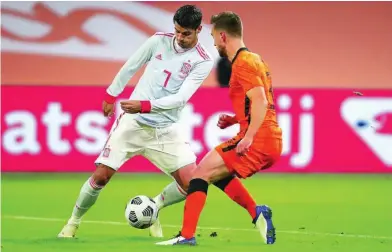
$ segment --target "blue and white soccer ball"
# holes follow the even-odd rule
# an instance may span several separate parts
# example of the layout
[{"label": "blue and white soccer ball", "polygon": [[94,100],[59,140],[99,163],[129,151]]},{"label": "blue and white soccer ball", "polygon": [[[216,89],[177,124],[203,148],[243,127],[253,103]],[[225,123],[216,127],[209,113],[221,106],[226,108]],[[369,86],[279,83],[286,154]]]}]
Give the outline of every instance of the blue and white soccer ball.
[{"label": "blue and white soccer ball", "polygon": [[146,196],[142,195],[138,195],[131,199],[127,204],[125,210],[125,217],[128,223],[133,227],[140,229],[144,229],[149,227],[155,223],[158,217],[158,208],[154,201],[150,198]]}]

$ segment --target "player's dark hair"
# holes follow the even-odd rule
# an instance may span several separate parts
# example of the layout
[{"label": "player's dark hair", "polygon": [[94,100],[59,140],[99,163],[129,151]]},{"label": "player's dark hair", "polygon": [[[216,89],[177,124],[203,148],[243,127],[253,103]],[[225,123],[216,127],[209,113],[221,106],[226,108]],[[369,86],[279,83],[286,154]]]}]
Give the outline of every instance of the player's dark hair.
[{"label": "player's dark hair", "polygon": [[241,37],[243,32],[242,31],[242,22],[240,18],[236,13],[230,11],[226,11],[212,16],[210,22],[213,26],[214,24],[215,29],[223,30],[232,36],[237,37]]},{"label": "player's dark hair", "polygon": [[201,24],[202,20],[202,13],[200,9],[194,5],[184,5],[177,10],[173,18],[173,22],[175,22],[183,28],[196,30]]}]

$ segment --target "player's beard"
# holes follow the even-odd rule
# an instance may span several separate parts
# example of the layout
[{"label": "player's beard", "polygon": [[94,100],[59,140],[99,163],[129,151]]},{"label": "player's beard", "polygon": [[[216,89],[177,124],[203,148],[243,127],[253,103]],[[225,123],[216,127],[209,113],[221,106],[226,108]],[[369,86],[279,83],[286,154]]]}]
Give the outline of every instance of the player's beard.
[{"label": "player's beard", "polygon": [[218,47],[218,52],[220,56],[220,57],[227,58],[228,57],[226,48],[222,47]]},{"label": "player's beard", "polygon": [[188,44],[187,44],[184,42],[178,42],[178,45],[183,49],[188,49]]},{"label": "player's beard", "polygon": [[187,42],[183,41],[179,42],[181,41],[177,41],[178,46],[185,50],[191,49],[192,48],[192,44],[195,42],[190,41],[192,42]]}]

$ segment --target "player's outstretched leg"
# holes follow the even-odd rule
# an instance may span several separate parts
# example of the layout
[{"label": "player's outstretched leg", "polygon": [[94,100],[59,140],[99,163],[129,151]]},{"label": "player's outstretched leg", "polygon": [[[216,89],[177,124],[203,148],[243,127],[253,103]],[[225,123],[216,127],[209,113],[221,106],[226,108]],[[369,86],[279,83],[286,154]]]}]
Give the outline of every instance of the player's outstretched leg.
[{"label": "player's outstretched leg", "polygon": [[[155,201],[157,205],[159,210],[160,210],[166,207],[185,200],[187,194],[186,192],[188,189],[190,179],[191,180],[193,173],[197,169],[196,163],[191,163],[184,166],[170,173],[170,174],[175,180],[164,188],[162,192],[156,196],[153,200]],[[163,237],[163,233],[162,228],[158,219],[150,228],[150,235],[154,237]]]},{"label": "player's outstretched leg", "polygon": [[170,240],[156,243],[158,245],[196,245],[196,240],[194,236],[199,217],[204,206],[206,200],[208,188],[208,182],[205,180],[199,178],[195,178],[190,181],[188,192],[186,199],[184,211],[184,215],[183,226],[181,233]]},{"label": "player's outstretched leg", "polygon": [[83,185],[80,192],[79,197],[78,197],[71,216],[67,223],[63,228],[58,235],[59,238],[71,238],[75,237],[77,229],[78,229],[82,218],[85,213],[93,206],[97,199],[100,193],[103,188],[109,181],[115,172],[116,171],[107,166],[100,164],[96,170],[93,174]]},{"label": "player's outstretched leg", "polygon": [[[176,181],[174,181],[168,185],[164,188],[162,192],[155,197],[153,199],[157,206],[159,211],[163,208],[185,200],[186,196],[186,191],[185,191],[180,187]],[[163,237],[163,233],[161,225],[159,219],[157,219],[157,221],[149,228],[150,236],[155,237]]]},{"label": "player's outstretched leg", "polygon": [[[233,175],[227,177],[214,183],[214,185],[220,189],[230,198],[235,202],[248,211],[252,221],[256,218],[256,202],[242,183],[240,179]],[[159,209],[159,210],[171,205],[185,200],[187,194],[185,190],[176,182],[173,182],[164,188],[164,190],[153,199],[156,203]],[[150,235],[154,237],[163,237],[163,232],[159,220],[157,220],[154,225],[150,227]]]},{"label": "player's outstretched leg", "polygon": [[195,233],[198,221],[206,200],[209,183],[217,181],[230,175],[230,173],[224,164],[216,158],[216,155],[220,155],[214,150],[206,155],[200,163],[198,169],[193,173],[193,178],[190,182],[185,204],[183,224],[181,232],[179,235],[167,241],[157,243],[157,245],[196,245]]}]

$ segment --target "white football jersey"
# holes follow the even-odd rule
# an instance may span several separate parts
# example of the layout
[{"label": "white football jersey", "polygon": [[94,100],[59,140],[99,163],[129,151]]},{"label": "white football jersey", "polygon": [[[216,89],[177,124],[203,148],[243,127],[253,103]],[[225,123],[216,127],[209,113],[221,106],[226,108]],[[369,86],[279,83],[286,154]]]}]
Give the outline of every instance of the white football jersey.
[{"label": "white football jersey", "polygon": [[211,56],[200,43],[191,49],[181,52],[177,51],[175,45],[175,37],[173,33],[161,33],[159,32],[148,39],[124,65],[114,79],[112,83],[107,89],[107,93],[113,96],[117,96],[124,90],[125,86],[129,80],[144,64],[148,63],[143,74],[130,97],[131,100],[150,100],[152,106],[151,113],[138,114],[137,120],[145,124],[155,127],[165,127],[178,121],[181,110],[207,77],[212,70],[214,62]]}]

